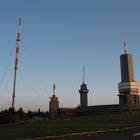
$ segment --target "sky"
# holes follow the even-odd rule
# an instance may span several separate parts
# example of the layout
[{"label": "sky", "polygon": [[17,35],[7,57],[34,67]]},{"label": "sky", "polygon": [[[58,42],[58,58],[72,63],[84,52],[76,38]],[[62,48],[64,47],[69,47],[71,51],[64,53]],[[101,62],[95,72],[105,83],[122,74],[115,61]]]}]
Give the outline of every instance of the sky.
[{"label": "sky", "polygon": [[135,80],[140,84],[140,66],[139,59],[140,49],[139,45],[140,35],[140,0],[131,1],[133,0],[11,0],[1,0],[0,3],[0,79],[0,110],[11,107],[13,84],[14,68],[16,41],[17,36],[18,18],[22,17],[21,38],[17,76],[15,107],[17,108],[22,107],[26,112],[28,109],[33,110],[39,109],[46,111],[49,109],[49,99],[52,95],[53,82],[56,84],[56,94],[59,100],[60,107],[77,107],[80,102],[80,97],[79,90],[82,83],[82,69],[84,64],[85,70],[85,82],[87,85],[89,90],[88,97],[88,105],[115,104],[119,104],[118,91],[118,84],[121,80],[120,73],[120,62],[119,58],[122,53],[124,53],[123,44],[126,40],[128,47],[128,52],[132,54],[133,58],[134,71],[135,75]]}]

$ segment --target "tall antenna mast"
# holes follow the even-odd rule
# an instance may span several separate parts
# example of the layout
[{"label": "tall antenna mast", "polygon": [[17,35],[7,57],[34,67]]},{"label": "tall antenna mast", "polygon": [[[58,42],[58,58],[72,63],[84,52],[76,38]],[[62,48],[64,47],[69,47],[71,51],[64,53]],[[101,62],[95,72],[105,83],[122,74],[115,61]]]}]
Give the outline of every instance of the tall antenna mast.
[{"label": "tall antenna mast", "polygon": [[20,39],[21,25],[21,16],[19,19],[18,27],[18,31],[16,43],[16,52],[15,61],[14,74],[14,80],[13,89],[12,102],[12,108],[14,108],[15,100],[15,96],[16,82],[16,76],[17,70],[18,66],[17,68],[18,64],[18,57],[19,53]]},{"label": "tall antenna mast", "polygon": [[127,46],[126,42],[124,42],[124,51],[126,55],[128,49]]},{"label": "tall antenna mast", "polygon": [[55,87],[56,87],[54,82],[53,87],[53,94],[55,97],[56,92],[55,94]]},{"label": "tall antenna mast", "polygon": [[85,72],[84,74],[84,64],[83,67],[83,84],[84,82],[84,78],[85,80],[84,76]]}]

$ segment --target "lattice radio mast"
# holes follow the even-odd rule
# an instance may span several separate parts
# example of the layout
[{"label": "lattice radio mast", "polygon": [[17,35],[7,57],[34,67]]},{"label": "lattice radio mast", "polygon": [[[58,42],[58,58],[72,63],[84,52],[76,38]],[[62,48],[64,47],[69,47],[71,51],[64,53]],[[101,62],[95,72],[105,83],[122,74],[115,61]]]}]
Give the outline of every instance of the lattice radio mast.
[{"label": "lattice radio mast", "polygon": [[14,74],[14,78],[13,89],[12,102],[12,108],[14,108],[15,102],[15,96],[16,82],[16,81],[17,67],[18,69],[17,65],[18,67],[18,57],[19,53],[20,39],[21,25],[21,18],[19,18],[18,29],[18,31],[16,43],[16,52],[15,61]]}]

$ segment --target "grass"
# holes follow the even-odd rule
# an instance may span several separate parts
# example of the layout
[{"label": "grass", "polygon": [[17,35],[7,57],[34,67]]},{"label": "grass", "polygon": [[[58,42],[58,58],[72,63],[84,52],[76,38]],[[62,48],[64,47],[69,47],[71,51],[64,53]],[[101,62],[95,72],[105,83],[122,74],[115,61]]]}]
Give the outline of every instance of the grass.
[{"label": "grass", "polygon": [[61,119],[43,120],[39,120],[29,121],[21,123],[13,124],[2,126],[0,126],[0,140],[10,140],[22,138],[27,138],[40,137],[52,135],[58,135],[70,133],[75,133],[79,132],[92,131],[101,130],[114,129],[126,127],[135,126],[140,126],[140,114],[123,114],[119,115],[108,115],[88,116],[78,117],[67,119]]}]

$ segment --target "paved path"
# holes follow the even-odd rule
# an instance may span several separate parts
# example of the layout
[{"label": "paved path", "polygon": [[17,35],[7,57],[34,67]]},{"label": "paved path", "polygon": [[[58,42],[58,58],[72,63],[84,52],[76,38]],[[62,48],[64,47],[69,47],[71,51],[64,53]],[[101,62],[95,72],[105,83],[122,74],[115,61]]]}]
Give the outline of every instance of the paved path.
[{"label": "paved path", "polygon": [[140,128],[139,130],[137,129],[135,130],[127,130],[120,132],[116,132],[103,134],[87,137],[82,137],[78,139],[80,140],[133,140],[132,135],[136,133],[140,132]]}]

